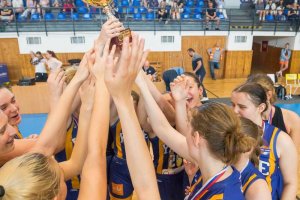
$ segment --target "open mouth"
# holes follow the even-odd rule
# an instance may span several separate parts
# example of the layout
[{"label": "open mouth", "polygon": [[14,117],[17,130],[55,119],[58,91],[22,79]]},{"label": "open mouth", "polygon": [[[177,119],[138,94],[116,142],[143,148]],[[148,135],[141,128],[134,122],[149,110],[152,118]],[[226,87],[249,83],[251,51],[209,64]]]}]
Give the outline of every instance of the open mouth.
[{"label": "open mouth", "polygon": [[187,97],[186,99],[187,103],[189,103],[194,99],[191,97]]},{"label": "open mouth", "polygon": [[21,117],[19,116],[21,115],[17,114],[13,116],[12,115],[11,119],[17,120]]}]

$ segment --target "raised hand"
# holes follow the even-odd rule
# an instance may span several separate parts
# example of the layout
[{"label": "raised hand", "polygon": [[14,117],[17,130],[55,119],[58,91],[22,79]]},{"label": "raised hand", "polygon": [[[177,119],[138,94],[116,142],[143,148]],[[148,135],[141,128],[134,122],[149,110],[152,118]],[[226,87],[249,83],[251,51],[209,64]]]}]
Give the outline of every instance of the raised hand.
[{"label": "raised hand", "polygon": [[91,78],[93,77],[89,77],[81,86],[79,90],[80,98],[81,98],[82,106],[84,106],[84,108],[88,110],[92,110],[94,102],[95,86],[95,81]]},{"label": "raised hand", "polygon": [[124,28],[123,24],[116,18],[112,19],[110,19],[105,22],[102,27],[101,30],[100,34],[96,41],[96,43],[97,45],[105,43],[107,40],[120,35],[120,32],[125,29]]},{"label": "raised hand", "polygon": [[63,70],[59,69],[52,72],[50,73],[48,79],[47,78],[47,83],[51,98],[52,97],[60,97],[63,91],[63,88],[66,77],[63,75],[65,74]]},{"label": "raised hand", "polygon": [[173,99],[176,101],[186,100],[186,99],[188,95],[189,83],[185,77],[184,75],[180,75],[182,76],[177,76],[171,84],[170,82],[170,86]]},{"label": "raised hand", "polygon": [[72,81],[76,80],[77,81],[82,82],[87,79],[87,78],[89,75],[89,71],[88,66],[89,68],[88,58],[88,54],[90,54],[90,52],[89,52],[87,53],[86,53],[81,61],[76,73],[73,78]]},{"label": "raised hand", "polygon": [[110,62],[110,65],[107,65],[105,71],[105,81],[108,89],[113,98],[124,97],[124,94],[126,97],[130,96],[131,90],[134,82],[140,70],[148,55],[148,51],[144,51],[144,43],[145,43],[144,39],[140,39],[138,35],[132,35],[132,45],[129,44],[129,38],[124,38],[123,49],[121,53],[121,56],[117,63]]}]

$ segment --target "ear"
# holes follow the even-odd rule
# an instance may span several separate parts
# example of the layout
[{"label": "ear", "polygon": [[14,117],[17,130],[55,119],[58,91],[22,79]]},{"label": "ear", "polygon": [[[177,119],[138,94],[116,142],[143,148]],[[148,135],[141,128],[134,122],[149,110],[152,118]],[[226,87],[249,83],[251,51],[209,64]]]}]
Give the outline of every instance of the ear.
[{"label": "ear", "polygon": [[265,103],[261,103],[258,107],[258,111],[261,113],[264,112],[265,108],[266,108],[266,104]]},{"label": "ear", "polygon": [[203,89],[202,85],[198,88],[199,94],[201,96],[203,96]]},{"label": "ear", "polygon": [[202,141],[203,139],[200,135],[198,131],[195,131],[192,137],[193,144],[197,147],[201,146]]}]

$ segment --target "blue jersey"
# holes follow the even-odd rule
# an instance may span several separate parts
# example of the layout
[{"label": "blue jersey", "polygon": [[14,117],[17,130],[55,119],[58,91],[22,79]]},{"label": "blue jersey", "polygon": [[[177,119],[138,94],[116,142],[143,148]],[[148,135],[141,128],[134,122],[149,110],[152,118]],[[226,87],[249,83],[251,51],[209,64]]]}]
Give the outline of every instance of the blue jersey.
[{"label": "blue jersey", "polygon": [[[55,159],[59,162],[62,162],[70,159],[73,149],[75,140],[77,135],[78,127],[78,123],[76,118],[72,116],[72,120],[70,125],[67,130],[65,142],[65,149],[61,151],[55,155]],[[76,176],[71,179],[72,180],[66,181],[67,189],[67,198],[65,199],[70,200],[77,199],[78,193],[78,191],[80,187],[80,176]]]},{"label": "blue jersey", "polygon": [[13,137],[16,139],[23,139],[23,136],[18,128],[19,127],[16,127],[17,131],[16,135]]},{"label": "blue jersey", "polygon": [[182,169],[183,163],[183,159],[172,150],[157,137],[153,137],[155,138],[150,138],[150,141],[152,145],[154,159],[153,160],[155,169],[157,174],[168,174],[168,172],[178,169],[177,170],[176,172],[180,172],[183,168]]},{"label": "blue jersey", "polygon": [[263,145],[261,148],[261,152],[259,164],[259,170],[266,178],[267,183],[272,195],[272,199],[275,200],[280,199],[281,197],[282,192],[283,188],[283,179],[279,166],[279,157],[278,157],[276,149],[277,149],[276,145],[278,136],[281,130],[265,122],[264,124]]},{"label": "blue jersey", "polygon": [[206,199],[213,200],[244,200],[244,197],[242,193],[241,186],[240,174],[236,169],[232,167],[233,171],[231,175],[222,181],[216,182],[210,187],[206,190],[202,190],[200,193],[200,191],[203,185],[201,176],[198,171],[196,174],[200,175],[200,176],[197,181],[191,188],[191,192],[187,197],[186,195],[185,200],[208,200]]},{"label": "blue jersey", "polygon": [[[126,159],[125,147],[123,134],[122,131],[121,124],[120,120],[117,120],[111,127],[110,125],[110,130],[109,130],[113,137],[114,155],[122,159]],[[149,147],[148,137],[148,134],[144,132],[143,132],[145,139]]]},{"label": "blue jersey", "polygon": [[247,190],[250,186],[251,184],[260,179],[266,180],[265,179],[265,178],[257,168],[253,165],[251,161],[249,161],[246,167],[240,172],[241,174],[242,188],[244,195],[246,194]]}]

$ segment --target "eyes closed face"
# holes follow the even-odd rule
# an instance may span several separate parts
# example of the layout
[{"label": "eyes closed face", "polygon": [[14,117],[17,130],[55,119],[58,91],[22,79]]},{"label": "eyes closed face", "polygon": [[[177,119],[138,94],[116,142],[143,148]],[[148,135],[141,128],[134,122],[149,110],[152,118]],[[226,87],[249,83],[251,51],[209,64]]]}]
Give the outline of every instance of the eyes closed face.
[{"label": "eyes closed face", "polygon": [[11,126],[8,122],[7,116],[1,111],[0,112],[0,154],[5,153],[7,153],[13,150],[14,146],[14,137],[16,133],[16,129]]},{"label": "eyes closed face", "polygon": [[8,118],[9,125],[16,126],[21,122],[21,116],[19,112],[19,106],[15,98],[14,94],[7,89],[5,88],[1,89],[0,90],[0,108]]}]

